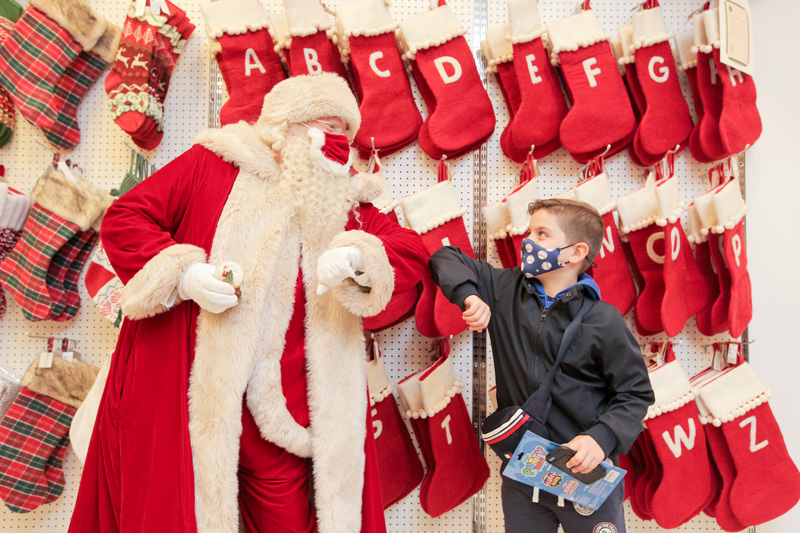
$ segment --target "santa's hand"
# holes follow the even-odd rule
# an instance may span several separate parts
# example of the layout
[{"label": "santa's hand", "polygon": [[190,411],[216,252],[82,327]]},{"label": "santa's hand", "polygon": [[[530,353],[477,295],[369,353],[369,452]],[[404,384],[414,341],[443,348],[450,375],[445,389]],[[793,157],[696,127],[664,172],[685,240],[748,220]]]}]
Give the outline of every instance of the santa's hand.
[{"label": "santa's hand", "polygon": [[178,294],[182,300],[193,300],[204,310],[217,314],[237,305],[238,299],[235,294],[235,290],[233,286],[218,279],[215,274],[216,267],[205,263],[194,263],[185,270],[178,284]]},{"label": "santa's hand", "polygon": [[371,287],[370,277],[364,270],[364,263],[362,255],[358,248],[350,246],[345,246],[326,251],[320,256],[317,266],[317,294],[322,295],[330,289],[339,285],[347,278],[353,278],[360,286]]}]

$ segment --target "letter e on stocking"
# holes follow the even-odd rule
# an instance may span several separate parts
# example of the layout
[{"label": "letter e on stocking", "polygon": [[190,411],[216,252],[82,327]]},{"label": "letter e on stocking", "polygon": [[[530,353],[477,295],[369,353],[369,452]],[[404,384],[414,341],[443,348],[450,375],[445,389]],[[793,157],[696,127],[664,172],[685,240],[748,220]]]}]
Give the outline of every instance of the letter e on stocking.
[{"label": "letter e on stocking", "polygon": [[535,58],[534,54],[530,54],[526,56],[526,63],[528,68],[531,81],[532,85],[538,84],[544,80],[538,75],[538,66],[534,65]]},{"label": "letter e on stocking", "polygon": [[[462,69],[459,62],[454,58],[450,56],[444,56],[435,58],[433,62],[444,84],[450,84],[460,80],[462,73]],[[445,67],[446,64],[451,66],[452,74],[448,73]]]},{"label": "letter e on stocking", "polygon": [[689,432],[688,436],[681,425],[676,425],[674,429],[674,438],[668,431],[664,431],[662,434],[663,439],[676,459],[681,457],[683,446],[685,446],[687,450],[692,450],[695,444],[696,430],[693,418],[689,418]]}]

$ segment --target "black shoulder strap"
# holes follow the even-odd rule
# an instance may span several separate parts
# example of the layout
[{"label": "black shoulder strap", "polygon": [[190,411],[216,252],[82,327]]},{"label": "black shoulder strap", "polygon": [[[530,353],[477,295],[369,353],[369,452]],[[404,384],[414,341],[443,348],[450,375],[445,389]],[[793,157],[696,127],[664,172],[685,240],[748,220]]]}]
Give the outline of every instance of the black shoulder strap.
[{"label": "black shoulder strap", "polygon": [[593,305],[594,301],[588,298],[585,298],[578,312],[572,321],[567,327],[562,338],[557,356],[553,366],[545,377],[538,389],[530,396],[523,405],[522,409],[532,417],[543,425],[546,420],[549,410],[551,402],[550,392],[553,380],[566,353],[574,342],[583,318]]}]

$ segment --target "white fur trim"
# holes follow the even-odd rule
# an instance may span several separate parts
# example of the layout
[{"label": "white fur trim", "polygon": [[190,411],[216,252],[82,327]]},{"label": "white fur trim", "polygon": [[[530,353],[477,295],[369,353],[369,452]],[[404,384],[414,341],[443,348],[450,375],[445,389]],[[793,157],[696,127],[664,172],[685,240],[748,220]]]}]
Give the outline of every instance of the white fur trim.
[{"label": "white fur trim", "polygon": [[[6,228],[15,231],[21,230],[24,226],[31,203],[30,198],[23,194],[18,194],[7,192],[5,194],[5,203],[0,214],[0,228]],[[6,190],[8,185],[2,184]]]},{"label": "white fur trim", "polygon": [[715,191],[713,195],[714,208],[717,219],[717,224],[711,229],[715,233],[721,233],[725,230],[732,230],[744,216],[746,212],[746,205],[742,196],[738,179],[734,179],[727,182],[720,188]]},{"label": "white fur trim", "polygon": [[393,19],[386,3],[382,0],[357,0],[353,2],[336,6],[337,24],[342,34],[349,36],[374,36],[395,31],[398,26]]},{"label": "white fur trim", "polygon": [[419,386],[423,407],[428,417],[432,417],[447,406],[455,395],[460,394],[463,387],[462,380],[456,375],[454,366],[451,359],[448,357],[423,373],[419,380]]},{"label": "white fur trim", "polygon": [[633,44],[634,50],[662,42],[667,41],[672,37],[672,33],[667,31],[664,20],[662,8],[660,6],[650,9],[642,9],[633,14]]},{"label": "white fur trim", "polygon": [[528,212],[528,205],[540,197],[536,180],[532,179],[522,187],[509,194],[506,199],[511,220],[510,226],[508,228],[510,234],[515,235],[520,235],[527,234],[531,216]]},{"label": "white fur trim", "polygon": [[393,386],[389,381],[382,358],[376,351],[375,356],[372,360],[367,362],[367,368],[368,388],[370,396],[371,406],[392,395]]},{"label": "white fur trim", "polygon": [[622,225],[621,229],[624,234],[648,227],[654,223],[658,217],[659,213],[659,209],[658,200],[656,196],[654,183],[650,183],[637,190],[622,197],[617,200],[617,209],[620,219]]},{"label": "white fur trim", "polygon": [[702,230],[703,226],[701,220],[694,202],[692,202],[687,208],[689,223],[689,229],[688,240],[692,243],[701,243],[706,241],[708,237],[703,235]]},{"label": "white fur trim", "polygon": [[673,224],[680,220],[684,205],[681,201],[678,186],[677,177],[673,177],[661,180],[656,183],[655,191],[659,207],[659,216],[657,223],[662,227],[666,226],[668,222]]},{"label": "white fur trim", "polygon": [[225,34],[232,35],[238,35],[253,31],[257,31],[269,26],[267,15],[258,0],[217,0],[217,1],[200,4],[200,8],[208,28],[209,35],[218,38]]},{"label": "white fur trim", "polygon": [[488,64],[487,69],[491,72],[497,72],[496,65],[509,62],[513,60],[513,48],[511,43],[506,38],[510,28],[507,24],[486,30],[486,39],[481,42],[483,52]]},{"label": "white fur trim", "polygon": [[284,49],[289,49],[291,44],[291,36],[289,32],[289,22],[285,13],[274,13],[269,16],[269,29],[274,45],[275,51],[279,53]]},{"label": "white fur trim", "polygon": [[625,56],[622,47],[620,38],[618,36],[612,38],[610,42],[613,53],[616,61],[619,66],[620,73],[624,75]]},{"label": "white fur trim", "polygon": [[711,52],[711,48],[706,34],[703,13],[698,13],[692,16],[693,44],[692,52],[697,53],[699,49],[700,51]]},{"label": "white fur trim", "polygon": [[106,31],[107,21],[83,0],[31,0],[30,5],[42,12],[69,32],[75,41],[80,44],[83,50],[91,50]]},{"label": "white fur trim", "polygon": [[289,24],[289,34],[292,36],[307,36],[315,34],[319,31],[326,31],[332,27],[333,23],[331,18],[326,12],[318,0],[283,0],[285,11]]},{"label": "white fur trim", "polygon": [[354,246],[361,252],[365,267],[365,272],[369,273],[372,286],[368,288],[357,284],[354,280],[348,278],[341,284],[331,289],[331,292],[347,310],[356,315],[362,317],[374,316],[383,310],[388,303],[394,290],[394,272],[392,268],[382,242],[378,237],[359,230],[341,232],[332,240],[329,249],[348,246]]},{"label": "white fur trim", "polygon": [[97,42],[90,52],[100,57],[106,64],[110,64],[114,62],[116,56],[121,35],[121,29],[117,26],[111,23],[108,23],[106,30]]},{"label": "white fur trim", "polygon": [[616,206],[616,201],[611,195],[608,179],[604,172],[577,185],[574,189],[577,200],[587,203],[597,209],[601,216],[613,210]]},{"label": "white fur trim", "polygon": [[465,214],[468,210],[460,205],[458,196],[448,179],[424,190],[402,198],[400,202],[407,225],[419,234],[423,234]]},{"label": "white fur trim", "polygon": [[487,228],[487,236],[491,239],[504,239],[508,234],[508,228],[511,224],[511,216],[509,211],[507,202],[501,202],[503,201],[483,207],[483,213]]},{"label": "white fur trim", "polygon": [[408,419],[413,418],[427,418],[423,404],[422,397],[419,385],[419,380],[423,370],[409,376],[398,382],[397,387],[403,410],[403,416]]},{"label": "white fur trim", "polygon": [[709,234],[710,230],[717,225],[717,216],[713,199],[714,189],[696,198],[693,203],[701,224],[701,233],[705,238]]},{"label": "white fur trim", "polygon": [[635,62],[635,57],[631,51],[633,40],[633,25],[621,27],[618,30],[620,49],[621,55],[617,58],[618,64],[623,65]]},{"label": "white fur trim", "polygon": [[678,33],[675,37],[675,41],[681,68],[683,71],[697,66],[697,51],[694,45],[694,31],[691,29]]},{"label": "white fur trim", "polygon": [[554,196],[554,198],[565,199],[577,200],[577,196],[575,191],[574,189],[570,189]]},{"label": "white fur trim", "polygon": [[744,362],[731,370],[721,374],[701,387],[699,391],[699,395],[713,418],[713,424],[717,427],[723,423],[729,422],[767,401],[771,396],[771,392],[764,385],[748,363]]},{"label": "white fur trim", "polygon": [[36,182],[30,197],[32,202],[38,204],[45,209],[66,220],[76,225],[83,231],[89,229],[102,215],[113,200],[110,194],[85,179],[71,180],[49,165],[47,170]]},{"label": "white fur trim", "polygon": [[418,50],[435,47],[465,34],[466,30],[459,23],[453,14],[449,6],[447,4],[400,22],[400,30],[406,52],[406,57],[410,60],[414,59]]},{"label": "white fur trim", "polygon": [[184,271],[192,264],[200,262],[205,263],[206,259],[205,251],[197,246],[185,244],[175,244],[164,249],[146,263],[125,285],[121,293],[122,313],[129,319],[141,319],[151,317],[169,309],[165,304],[177,286]]},{"label": "white fur trim", "polygon": [[275,158],[275,153],[270,150],[260,138],[258,129],[253,125],[240,122],[224,126],[220,129],[212,129],[201,131],[195,139],[195,143],[203,145],[229,163],[233,164],[242,170],[265,180],[275,179],[279,171],[279,166]]},{"label": "white fur trim", "polygon": [[649,373],[650,382],[655,394],[655,403],[648,408],[646,420],[677,409],[694,400],[697,392],[691,385],[678,361],[672,361],[656,368]]},{"label": "white fur trim", "polygon": [[537,0],[508,0],[508,14],[511,30],[511,42],[514,44],[528,42],[539,37],[545,32],[545,28],[542,23],[539,15],[538,4]]},{"label": "white fur trim", "polygon": [[703,12],[703,20],[708,46],[702,51],[707,52],[711,52],[711,47],[718,48],[720,47],[719,11],[716,7]]},{"label": "white fur trim", "polygon": [[551,55],[553,64],[558,62],[558,54],[563,51],[575,51],[582,47],[587,47],[600,42],[610,40],[610,36],[605,33],[593,10],[586,10],[566,18],[547,22],[546,26],[548,35],[552,46]]}]

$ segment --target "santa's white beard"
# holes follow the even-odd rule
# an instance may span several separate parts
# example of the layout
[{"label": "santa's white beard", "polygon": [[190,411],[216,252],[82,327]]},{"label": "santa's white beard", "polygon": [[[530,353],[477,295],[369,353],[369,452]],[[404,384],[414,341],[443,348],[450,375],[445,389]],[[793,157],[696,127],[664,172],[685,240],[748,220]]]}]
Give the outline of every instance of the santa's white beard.
[{"label": "santa's white beard", "polygon": [[280,180],[288,192],[286,201],[293,206],[294,216],[304,232],[333,224],[343,228],[347,221],[347,216],[351,209],[357,205],[356,196],[358,186],[350,175],[349,166],[339,165],[327,159],[318,148],[313,147],[308,137],[302,136],[287,136],[285,146],[280,150],[282,174]]}]

